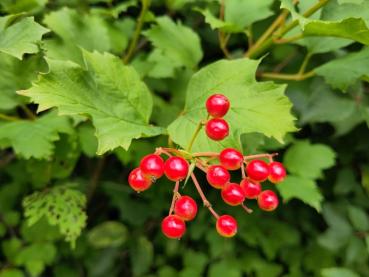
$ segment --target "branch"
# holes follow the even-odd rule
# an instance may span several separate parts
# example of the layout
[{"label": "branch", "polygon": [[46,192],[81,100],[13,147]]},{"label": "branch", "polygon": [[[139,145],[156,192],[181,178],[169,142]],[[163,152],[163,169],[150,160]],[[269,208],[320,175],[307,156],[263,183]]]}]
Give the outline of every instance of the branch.
[{"label": "branch", "polygon": [[191,177],[200,196],[203,202],[204,206],[206,206],[215,218],[218,219],[219,217],[219,216],[212,207],[210,203],[207,199],[203,192],[199,183],[194,174],[195,173],[191,173]]},{"label": "branch", "polygon": [[142,1],[142,5],[140,13],[138,18],[136,27],[131,41],[127,52],[122,61],[126,64],[129,62],[133,55],[136,49],[137,44],[142,28],[144,22],[144,18],[149,8],[150,4],[150,0],[140,0]]},{"label": "branch", "polygon": [[179,181],[176,181],[175,186],[173,190],[173,195],[171,205],[169,211],[169,215],[171,215],[173,213],[174,207],[176,201],[180,196],[179,191],[178,193],[179,187]]}]

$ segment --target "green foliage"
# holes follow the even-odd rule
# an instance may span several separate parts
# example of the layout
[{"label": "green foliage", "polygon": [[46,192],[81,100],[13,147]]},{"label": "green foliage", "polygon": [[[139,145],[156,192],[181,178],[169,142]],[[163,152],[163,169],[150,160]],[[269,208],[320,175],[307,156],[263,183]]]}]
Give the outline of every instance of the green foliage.
[{"label": "green foliage", "polygon": [[[288,277],[303,276],[342,277],[369,276],[369,132],[368,59],[369,29],[369,0],[257,0],[200,0],[129,0],[123,1],[101,0],[1,0],[0,8],[0,277],[43,276],[69,277],[132,276],[152,277],[223,276]],[[217,192],[207,186],[205,175],[192,166],[207,197],[219,214],[231,214],[238,220],[238,235],[231,239],[220,238],[215,230],[215,221],[203,207],[190,178],[181,184],[180,194],[194,196],[200,210],[194,222],[188,222],[185,236],[180,240],[167,240],[160,232],[161,218],[167,216],[174,184],[164,178],[158,179],[146,193],[136,194],[128,187],[127,178],[130,171],[139,165],[142,156],[154,152],[157,147],[188,148],[197,125],[201,127],[190,152],[219,150],[225,147],[235,147],[247,154],[279,152],[274,160],[283,161],[289,176],[277,185],[266,182],[263,188],[278,191],[280,205],[274,213],[260,212],[254,199],[245,201],[254,213],[248,215],[242,208],[225,206]],[[201,124],[208,118],[203,101],[214,92],[229,96],[231,107],[225,118],[231,126],[229,137],[221,142],[208,141]],[[241,172],[232,172],[232,181],[239,180]]]},{"label": "green foliage", "polygon": [[47,33],[49,31],[39,24],[35,22],[33,17],[27,17],[13,23],[14,17],[10,16],[6,17],[0,17],[0,52],[6,53],[15,57],[21,60],[24,53],[38,53],[38,48],[36,43],[40,41],[43,34]]},{"label": "green foliage", "polygon": [[58,225],[61,233],[65,236],[65,240],[69,242],[73,245],[75,245],[75,241],[85,226],[87,217],[85,213],[86,198],[82,193],[67,186],[57,186],[50,189],[47,189],[42,192],[35,192],[24,199],[23,204],[25,211],[25,215],[29,225],[33,225],[42,218],[45,217],[51,225]]}]

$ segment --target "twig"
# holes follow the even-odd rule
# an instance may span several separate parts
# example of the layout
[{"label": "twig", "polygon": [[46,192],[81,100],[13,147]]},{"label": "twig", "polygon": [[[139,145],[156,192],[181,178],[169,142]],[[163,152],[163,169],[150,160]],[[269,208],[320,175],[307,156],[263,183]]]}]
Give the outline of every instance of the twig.
[{"label": "twig", "polygon": [[266,153],[262,153],[264,154],[260,154],[252,155],[244,156],[244,161],[252,159],[264,158],[268,158],[273,157],[278,155],[278,153],[272,153],[270,154]]},{"label": "twig", "polygon": [[212,207],[210,203],[207,199],[202,190],[200,185],[198,181],[193,173],[191,173],[191,177],[200,196],[202,200],[205,207],[207,207],[214,217],[217,219],[219,218],[219,216]]},{"label": "twig", "polygon": [[100,177],[106,161],[106,157],[104,156],[98,160],[94,171],[91,177],[90,182],[88,187],[87,198],[88,201],[86,202],[90,202],[99,182]]},{"label": "twig", "polygon": [[150,0],[141,0],[142,4],[141,10],[138,18],[136,27],[131,41],[127,52],[122,61],[126,64],[129,62],[133,55],[136,49],[137,44],[143,25],[145,16],[149,8],[150,4]]},{"label": "twig", "polygon": [[171,205],[169,211],[169,215],[171,215],[173,213],[174,207],[176,201],[180,196],[179,191],[178,193],[179,187],[179,181],[176,181],[175,186],[173,190],[173,195]]}]

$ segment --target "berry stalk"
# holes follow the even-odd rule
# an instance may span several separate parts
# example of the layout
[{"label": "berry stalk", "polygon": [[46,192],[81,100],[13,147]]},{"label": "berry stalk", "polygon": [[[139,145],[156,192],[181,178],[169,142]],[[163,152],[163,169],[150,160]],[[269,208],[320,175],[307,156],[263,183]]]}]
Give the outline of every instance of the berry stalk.
[{"label": "berry stalk", "polygon": [[176,201],[180,196],[179,191],[178,193],[179,187],[179,181],[176,181],[175,184],[173,191],[173,195],[171,205],[169,211],[169,215],[171,215],[173,213],[174,207]]}]

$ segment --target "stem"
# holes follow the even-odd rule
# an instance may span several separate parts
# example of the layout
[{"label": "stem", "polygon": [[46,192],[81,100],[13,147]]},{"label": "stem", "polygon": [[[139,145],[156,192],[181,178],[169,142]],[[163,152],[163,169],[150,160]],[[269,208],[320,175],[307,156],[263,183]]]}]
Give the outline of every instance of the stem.
[{"label": "stem", "polygon": [[311,53],[307,53],[307,54],[304,59],[298,72],[299,75],[303,75],[308,64],[312,56],[312,54]]},{"label": "stem", "polygon": [[247,160],[261,158],[269,158],[269,159],[273,157],[278,155],[278,153],[272,153],[270,154],[266,153],[264,153],[262,154],[251,155],[245,156],[244,157],[245,162]]},{"label": "stem", "polygon": [[160,147],[158,148],[156,148],[155,154],[160,155],[160,154],[164,154],[168,156],[169,157],[173,156],[167,151],[168,150]]},{"label": "stem", "polygon": [[283,74],[279,73],[267,72],[259,73],[258,75],[262,78],[276,79],[283,80],[299,81],[307,79],[312,77],[316,74],[315,73],[313,70],[303,74]]},{"label": "stem", "polygon": [[253,210],[249,208],[243,203],[241,205],[246,212],[250,214],[254,211]]},{"label": "stem", "polygon": [[303,38],[303,33],[287,38],[277,39],[279,38],[273,38],[273,43],[278,44],[283,44],[293,42],[295,41]]},{"label": "stem", "polygon": [[283,10],[282,12],[269,27],[261,36],[251,48],[246,52],[245,57],[251,57],[252,53],[257,49],[263,44],[265,40],[267,40],[276,29],[277,28],[279,27],[281,23],[283,23],[289,12],[287,11],[289,10]]},{"label": "stem", "polygon": [[192,147],[203,125],[202,121],[200,121],[196,127],[195,131],[190,141],[189,145],[186,150],[187,152],[191,152]]},{"label": "stem", "polygon": [[210,203],[207,199],[203,192],[199,183],[194,174],[195,173],[191,173],[191,177],[200,196],[203,202],[204,206],[206,206],[215,218],[218,219],[219,217],[219,216],[212,207]]},{"label": "stem", "polygon": [[192,157],[218,157],[219,155],[219,153],[215,152],[199,152],[191,154],[194,156]]},{"label": "stem", "polygon": [[171,204],[169,212],[169,214],[170,216],[173,212],[175,203],[179,196],[180,196],[178,192],[179,186],[179,181],[176,181],[175,186],[173,190],[173,195]]},{"label": "stem", "polygon": [[144,18],[150,6],[150,0],[141,0],[142,4],[141,10],[138,18],[136,27],[131,41],[127,52],[122,61],[126,64],[129,62],[133,55],[136,49],[137,43],[143,26],[144,20]]},{"label": "stem", "polygon": [[93,174],[90,181],[88,188],[87,197],[88,201],[89,203],[92,198],[99,182],[100,177],[104,167],[106,161],[106,157],[103,157],[98,160]]},{"label": "stem", "polygon": [[245,170],[245,168],[242,163],[241,168],[242,179],[245,179],[246,177]]},{"label": "stem", "polygon": [[[252,58],[256,58],[272,45],[274,40],[281,37],[292,29],[296,27],[298,24],[298,20],[294,20],[278,31],[274,37],[270,37],[258,45],[258,47],[255,47],[256,43],[245,55],[247,57]],[[319,2],[314,5],[305,12],[303,14],[304,17],[309,17],[321,8],[326,4],[327,4],[329,0],[320,0]]]},{"label": "stem", "polygon": [[2,119],[8,121],[16,121],[21,120],[20,118],[8,115],[1,113],[0,114],[0,119]]},{"label": "stem", "polygon": [[34,120],[37,118],[33,112],[25,105],[20,105],[20,107],[25,113],[29,119]]},{"label": "stem", "polygon": [[[230,35],[229,33],[226,37],[224,34],[221,30],[219,30],[218,35],[219,44],[222,51],[224,55],[228,58],[232,57],[231,56],[227,48],[227,44],[230,37]],[[220,4],[219,19],[223,21],[224,19],[225,1],[223,0],[221,0]]]}]

